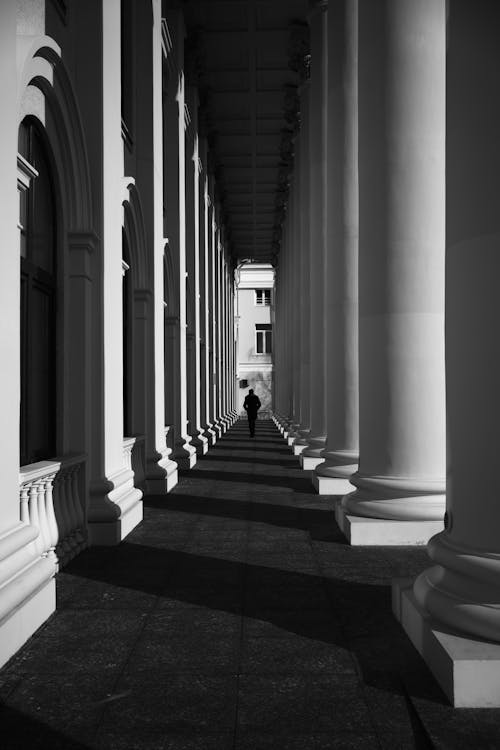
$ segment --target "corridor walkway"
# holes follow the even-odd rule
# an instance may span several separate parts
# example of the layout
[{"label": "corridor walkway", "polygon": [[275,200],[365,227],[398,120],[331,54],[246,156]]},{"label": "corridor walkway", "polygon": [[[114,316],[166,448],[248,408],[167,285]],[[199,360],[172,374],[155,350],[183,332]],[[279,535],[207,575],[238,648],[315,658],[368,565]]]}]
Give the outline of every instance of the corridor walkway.
[{"label": "corridor walkway", "polygon": [[446,701],[390,611],[390,579],[396,575],[414,575],[428,562],[423,548],[351,548],[345,544],[333,519],[332,499],[317,497],[272,422],[258,422],[255,440],[248,439],[246,424],[241,420],[224,436],[168,496],[145,498],[145,520],[119,548],[95,548],[80,555],[58,577],[58,611],[0,673],[0,748],[14,748],[214,750],[311,750],[359,748],[498,748],[500,744],[500,712],[496,710],[453,710]]}]

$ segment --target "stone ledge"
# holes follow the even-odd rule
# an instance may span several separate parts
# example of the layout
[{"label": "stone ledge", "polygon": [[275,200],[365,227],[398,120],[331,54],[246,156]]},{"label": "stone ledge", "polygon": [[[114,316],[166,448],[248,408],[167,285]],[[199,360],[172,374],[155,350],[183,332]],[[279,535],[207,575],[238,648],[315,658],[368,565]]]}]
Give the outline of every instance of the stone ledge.
[{"label": "stone ledge", "polygon": [[442,521],[398,521],[349,515],[338,501],[335,510],[335,518],[341,530],[351,545],[356,546],[424,546],[432,536],[442,531],[444,527]]},{"label": "stone ledge", "polygon": [[320,475],[314,473],[312,477],[312,484],[316,491],[321,495],[344,495],[356,489],[350,482],[348,479],[337,477],[331,477]]},{"label": "stone ledge", "polygon": [[313,470],[319,465],[325,461],[324,457],[312,456],[305,456],[301,454],[299,459],[302,470]]},{"label": "stone ledge", "polygon": [[454,707],[496,708],[500,707],[500,644],[478,639],[453,632],[445,626],[438,624],[425,612],[421,609],[415,600],[412,589],[413,579],[394,579],[393,584],[393,612],[415,647],[421,655],[446,695]]}]

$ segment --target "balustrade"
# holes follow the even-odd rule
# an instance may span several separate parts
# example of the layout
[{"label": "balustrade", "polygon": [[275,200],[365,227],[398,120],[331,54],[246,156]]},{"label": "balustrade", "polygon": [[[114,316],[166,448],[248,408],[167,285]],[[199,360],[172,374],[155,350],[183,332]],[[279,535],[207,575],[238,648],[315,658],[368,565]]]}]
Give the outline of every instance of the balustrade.
[{"label": "balustrade", "polygon": [[35,552],[41,556],[54,558],[61,568],[87,545],[84,509],[80,490],[85,462],[85,456],[71,456],[58,461],[41,461],[20,468],[20,513],[21,521],[38,529],[39,533],[32,543]]}]

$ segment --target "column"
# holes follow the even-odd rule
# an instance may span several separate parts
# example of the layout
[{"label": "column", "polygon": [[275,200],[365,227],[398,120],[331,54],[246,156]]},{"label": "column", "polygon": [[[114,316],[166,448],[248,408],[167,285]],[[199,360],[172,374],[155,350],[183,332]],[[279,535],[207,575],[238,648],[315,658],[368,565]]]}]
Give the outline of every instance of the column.
[{"label": "column", "polygon": [[188,432],[187,407],[186,292],[186,186],[185,163],[185,82],[183,70],[184,56],[184,39],[185,31],[181,13],[178,9],[166,12],[173,33],[176,53],[175,67],[176,73],[171,73],[172,81],[172,90],[168,92],[166,133],[167,155],[165,169],[165,175],[167,183],[166,208],[169,245],[174,258],[174,272],[176,276],[177,305],[174,336],[174,360],[172,369],[174,438],[175,444],[173,456],[181,468],[190,468],[196,464],[196,451],[191,442],[191,437]]},{"label": "column", "polygon": [[322,454],[325,461],[314,470],[312,481],[319,494],[344,494],[354,489],[348,478],[358,469],[359,451],[358,297],[358,161],[357,90],[357,0],[338,0],[330,4],[328,14],[327,204],[326,219],[327,235],[325,317],[327,336],[326,345],[327,367],[327,445]]},{"label": "column", "polygon": [[217,331],[218,327],[218,311],[217,284],[218,272],[217,274],[219,251],[219,235],[215,202],[215,195],[213,177],[210,182],[211,210],[211,276],[210,287],[211,309],[211,385],[212,411],[212,428],[216,434],[216,439],[221,437],[222,433],[222,428],[219,420],[218,397],[218,347],[217,343],[218,337]]},{"label": "column", "polygon": [[311,298],[310,279],[311,267],[309,226],[310,228],[309,197],[310,174],[311,170],[309,158],[310,145],[309,136],[309,81],[307,77],[302,83],[300,90],[300,116],[301,124],[299,138],[299,163],[300,185],[297,195],[298,211],[300,211],[300,233],[297,239],[300,244],[300,293],[301,315],[300,331],[301,343],[300,372],[300,427],[292,448],[294,455],[298,455],[308,447],[307,438],[310,431],[310,404],[311,400],[310,383],[311,378],[310,367],[311,350],[310,331],[310,302]]},{"label": "column", "polygon": [[289,207],[289,223],[290,241],[286,251],[290,257],[291,273],[290,271],[289,289],[291,329],[293,333],[293,354],[291,363],[292,379],[292,399],[290,419],[287,440],[289,445],[293,445],[300,436],[298,431],[302,422],[301,413],[301,384],[302,350],[304,345],[302,328],[301,279],[300,267],[301,259],[300,231],[301,223],[300,200],[301,171],[300,134],[297,132],[294,143],[294,160],[293,179],[290,192]]},{"label": "column", "polygon": [[[152,340],[152,353],[144,341],[144,349],[149,356],[146,374],[148,381],[147,393],[146,438],[146,488],[148,493],[159,494],[170,491],[178,482],[177,464],[170,459],[171,450],[166,443],[165,416],[164,281],[164,253],[165,243],[163,223],[163,123],[162,81],[163,69],[161,0],[153,0],[152,57],[152,141],[152,162],[148,170],[148,179],[153,178],[153,276],[152,284],[153,295],[137,293],[135,302],[138,309],[137,331],[136,340],[146,339],[145,328],[149,328],[148,335]],[[138,172],[145,166],[138,163]],[[152,315],[149,313],[152,304]]]},{"label": "column", "polygon": [[500,151],[498,137],[500,125],[500,53],[497,41],[500,33],[500,6],[492,0],[480,0],[473,8],[464,0],[451,0],[448,20],[446,168],[447,178],[446,218],[446,324],[447,462],[448,471],[445,530],[430,540],[427,552],[435,565],[420,575],[399,601],[398,616],[454,706],[500,707],[500,543],[498,531],[500,523],[500,480],[498,475],[500,342],[497,329],[500,316],[500,299],[498,294],[500,225],[497,200],[500,193]]},{"label": "column", "polygon": [[210,290],[211,268],[211,228],[208,165],[207,140],[204,136],[201,140],[201,160],[203,167],[203,179],[201,187],[202,194],[201,213],[203,248],[203,258],[202,262],[203,272],[201,277],[203,310],[203,332],[204,346],[203,350],[204,355],[203,366],[202,398],[203,416],[202,425],[204,430],[203,434],[207,439],[209,446],[215,444],[216,434],[212,427],[211,368],[211,305]]},{"label": "column", "polygon": [[444,163],[445,129],[445,0],[389,0],[383,3],[359,0],[359,304],[360,408],[360,466],[351,480],[357,491],[345,497],[338,520],[352,544],[422,544],[443,525],[445,483],[444,300],[445,186]]},{"label": "column", "polygon": [[310,179],[308,208],[310,213],[309,233],[310,253],[310,392],[310,432],[307,437],[308,445],[301,455],[300,462],[303,469],[312,470],[325,459],[321,455],[326,443],[326,336],[324,310],[325,288],[326,222],[326,92],[327,32],[328,0],[314,0],[309,18],[311,41],[311,60],[309,106],[310,115],[309,138]]},{"label": "column", "polygon": [[125,537],[142,519],[141,491],[133,486],[134,476],[125,459],[123,444],[123,418],[122,291],[122,244],[124,163],[121,130],[121,99],[120,0],[110,0],[102,5],[102,213],[101,269],[102,273],[102,395],[101,429],[102,445],[97,440],[96,449],[100,451],[102,477],[96,476],[91,483],[89,508],[87,516],[90,544],[115,544]]},{"label": "column", "polygon": [[187,249],[187,270],[191,299],[187,301],[191,309],[188,348],[189,353],[188,388],[188,417],[191,442],[200,456],[208,451],[208,443],[201,426],[201,370],[200,329],[200,233],[204,231],[200,219],[200,180],[201,164],[199,156],[198,117],[198,92],[194,86],[188,86],[190,119],[190,136],[187,140],[186,166],[187,172],[186,199],[189,203],[189,211],[186,216],[187,221],[186,228],[188,240]]}]

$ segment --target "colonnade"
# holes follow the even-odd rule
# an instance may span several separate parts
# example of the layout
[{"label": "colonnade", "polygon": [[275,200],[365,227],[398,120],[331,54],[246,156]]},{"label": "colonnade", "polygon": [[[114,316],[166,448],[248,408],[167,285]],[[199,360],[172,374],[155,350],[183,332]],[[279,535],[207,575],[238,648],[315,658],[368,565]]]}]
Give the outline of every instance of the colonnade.
[{"label": "colonnade", "polygon": [[[500,147],[495,137],[500,119],[499,50],[494,40],[500,31],[500,12],[495,1],[482,0],[473,10],[465,0],[330,1],[313,3],[310,18],[310,76],[304,76],[300,90],[300,118],[278,274],[276,338],[282,341],[276,357],[276,421],[320,493],[338,496],[336,518],[351,544],[427,545],[434,566],[413,580],[394,585],[394,611],[455,705],[500,705],[499,484],[493,467],[500,444],[496,420],[500,358],[496,281],[500,273],[498,200]],[[322,419],[327,426],[325,447],[318,453]],[[304,263],[309,264],[311,283],[304,281]],[[326,138],[319,137],[318,121],[324,123]],[[327,180],[317,162],[320,148]],[[323,210],[323,234],[316,225]],[[323,416],[317,413],[326,393]],[[309,364],[306,374],[296,366]]]},{"label": "colonnade", "polygon": [[[12,432],[1,448],[3,490],[0,505],[0,663],[4,663],[55,609],[54,575],[58,569],[89,544],[118,544],[142,519],[142,494],[165,495],[177,482],[178,468],[191,468],[236,418],[233,312],[234,272],[200,98],[195,59],[184,43],[186,34],[181,7],[162,10],[161,0],[141,4],[109,0],[93,3],[3,3],[0,8],[0,98],[3,110],[0,126],[0,206],[4,243],[0,266],[3,367],[0,394],[3,415]],[[55,213],[44,220],[26,209],[42,173],[53,194]],[[18,434],[20,402],[27,426],[26,457],[21,468]],[[56,393],[50,421],[37,419],[38,400],[50,399]],[[28,351],[22,331],[36,323],[42,317],[34,345]],[[44,287],[25,288],[36,276],[50,279]],[[41,235],[39,226],[56,228]],[[50,202],[35,193],[42,207]],[[32,161],[42,151],[45,159]]]}]

